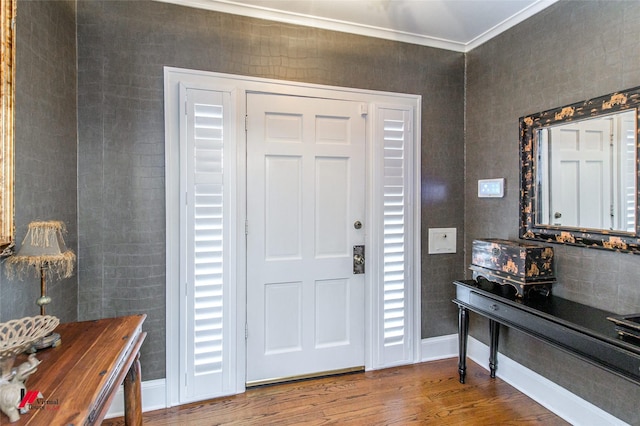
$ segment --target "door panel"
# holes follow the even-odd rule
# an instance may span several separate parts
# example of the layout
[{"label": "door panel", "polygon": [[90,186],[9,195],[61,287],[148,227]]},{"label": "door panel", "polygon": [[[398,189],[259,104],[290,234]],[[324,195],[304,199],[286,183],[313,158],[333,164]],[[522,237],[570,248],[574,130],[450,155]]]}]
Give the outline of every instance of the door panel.
[{"label": "door panel", "polygon": [[302,348],[302,282],[284,283],[269,283],[265,284],[265,335],[264,337],[265,347],[264,351],[266,355],[272,355],[285,352],[298,351]]},{"label": "door panel", "polygon": [[315,320],[316,328],[316,335],[315,347],[327,347],[345,345],[349,343],[350,324],[349,299],[349,281],[345,279],[336,279],[332,280],[320,280],[316,282],[316,316]]},{"label": "door panel", "polygon": [[[349,235],[348,225],[349,206],[349,186],[344,184],[349,181],[349,160],[345,158],[317,158],[315,166],[316,172],[315,231],[314,239],[316,248],[315,252],[317,257],[349,256],[349,251],[348,239]],[[329,235],[333,238],[323,238]]]},{"label": "door panel", "polygon": [[300,259],[302,255],[302,212],[303,208],[302,201],[302,157],[265,156],[265,165],[264,193],[266,206],[265,217],[265,257],[270,260],[293,258]]},{"label": "door panel", "polygon": [[364,221],[365,165],[365,118],[359,114],[360,104],[355,102],[253,93],[247,95],[247,220],[248,224],[247,245],[247,383],[255,383],[362,366],[364,361],[364,275],[353,275],[352,246],[364,244],[365,228],[354,229],[353,222]]}]

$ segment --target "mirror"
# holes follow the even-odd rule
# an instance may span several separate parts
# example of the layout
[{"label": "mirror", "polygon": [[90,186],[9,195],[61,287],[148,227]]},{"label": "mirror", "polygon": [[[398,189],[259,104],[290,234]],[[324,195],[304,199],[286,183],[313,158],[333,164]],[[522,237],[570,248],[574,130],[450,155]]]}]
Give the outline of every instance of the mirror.
[{"label": "mirror", "polygon": [[639,87],[520,118],[520,147],[521,153],[520,238],[640,253],[640,230],[638,216],[638,148],[640,93]]},{"label": "mirror", "polygon": [[3,0],[0,11],[1,54],[0,67],[0,96],[1,100],[0,133],[0,250],[4,250],[1,254],[5,254],[12,247],[14,240],[13,181],[14,177],[13,170],[14,159],[13,155],[14,133],[14,106],[15,60],[15,30],[16,0],[7,1]]}]

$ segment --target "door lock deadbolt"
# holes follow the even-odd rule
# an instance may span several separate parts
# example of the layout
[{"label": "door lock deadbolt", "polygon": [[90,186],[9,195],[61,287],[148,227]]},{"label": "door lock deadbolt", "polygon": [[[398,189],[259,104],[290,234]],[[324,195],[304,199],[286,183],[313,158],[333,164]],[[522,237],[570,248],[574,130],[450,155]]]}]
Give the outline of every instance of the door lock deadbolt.
[{"label": "door lock deadbolt", "polygon": [[362,223],[359,221],[355,221],[354,224],[354,228],[357,229],[361,229],[362,227]]},{"label": "door lock deadbolt", "polygon": [[365,245],[354,245],[353,248],[353,274],[365,274]]}]

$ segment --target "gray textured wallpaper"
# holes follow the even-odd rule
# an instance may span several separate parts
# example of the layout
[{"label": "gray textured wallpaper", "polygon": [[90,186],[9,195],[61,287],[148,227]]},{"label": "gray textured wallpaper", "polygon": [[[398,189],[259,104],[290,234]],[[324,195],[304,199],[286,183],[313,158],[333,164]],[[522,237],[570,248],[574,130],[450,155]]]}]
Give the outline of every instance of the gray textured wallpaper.
[{"label": "gray textured wallpaper", "polygon": [[[608,1],[562,1],[467,54],[467,97],[465,242],[468,264],[472,239],[488,237],[518,239],[519,188],[518,119],[522,116],[640,85],[640,2]],[[554,294],[603,309],[626,314],[640,312],[640,256],[555,245],[558,282],[553,289]],[[500,351],[631,424],[640,424],[640,413],[637,404],[640,399],[640,387],[509,329],[502,337]],[[477,178],[506,177],[506,196],[502,199],[478,199],[476,193]],[[472,332],[486,340],[488,325],[478,320]]]},{"label": "gray textured wallpaper", "polygon": [[[144,328],[150,333],[142,351],[143,377],[148,380],[165,376],[165,243],[163,66],[169,66],[315,83],[422,95],[423,243],[426,247],[426,227],[458,227],[462,247],[463,205],[463,158],[464,54],[413,45],[271,22],[147,1],[84,1],[78,3],[79,157],[78,178],[80,267],[79,318],[86,319],[142,312],[149,314]],[[458,254],[423,258],[423,337],[454,333],[456,329],[451,280],[464,274],[460,249]]]},{"label": "gray textured wallpaper", "polygon": [[[20,247],[29,223],[35,220],[62,220],[66,225],[68,232],[64,239],[68,247],[77,252],[77,159],[75,5],[74,1],[46,2],[19,1],[17,7],[16,40],[15,133],[15,206],[16,250]],[[40,281],[36,273],[23,280],[7,280],[3,265],[0,269],[0,320],[4,321],[39,314],[39,308],[34,302],[40,294]],[[56,316],[65,322],[77,320],[77,275],[61,281],[53,279],[48,281],[48,293],[53,299],[46,312]]]}]

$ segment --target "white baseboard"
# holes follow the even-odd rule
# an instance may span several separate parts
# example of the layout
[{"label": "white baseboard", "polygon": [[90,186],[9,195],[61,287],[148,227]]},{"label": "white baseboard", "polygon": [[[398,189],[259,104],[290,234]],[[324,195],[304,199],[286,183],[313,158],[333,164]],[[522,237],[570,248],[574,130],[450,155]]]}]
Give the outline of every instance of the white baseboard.
[{"label": "white baseboard", "polygon": [[[610,414],[565,389],[522,365],[499,353],[497,376],[518,390],[568,422],[575,425],[587,426],[614,425],[628,425]],[[458,334],[444,336],[423,339],[421,343],[421,362],[425,362],[454,357],[458,356]],[[144,412],[160,409],[167,407],[166,394],[166,379],[144,381],[141,386],[142,392],[142,407]],[[467,356],[482,367],[488,370],[489,347],[472,337],[468,337],[468,345]],[[107,418],[119,417],[124,415],[124,398],[121,386],[108,413]]]},{"label": "white baseboard", "polygon": [[435,337],[421,340],[421,362],[425,362],[449,358],[458,356],[458,334],[448,335]]},{"label": "white baseboard", "polygon": [[[142,409],[143,412],[166,408],[167,407],[166,398],[166,379],[158,379],[156,380],[145,381],[141,383]],[[109,410],[105,418],[111,418],[124,416],[124,394],[123,387],[120,386]]]},{"label": "white baseboard", "polygon": [[[571,424],[585,426],[618,425],[628,425],[626,423],[533,371],[498,353],[498,363],[497,376],[518,390]],[[458,356],[458,335],[443,336],[422,340],[422,347],[423,361],[427,361]],[[472,337],[468,338],[467,356],[488,371],[489,347]]]},{"label": "white baseboard", "polygon": [[[535,372],[498,353],[498,367],[496,375],[506,382],[573,425],[589,426],[614,425],[629,425],[624,422]],[[490,347],[469,336],[467,356],[486,369],[488,364]]]}]

